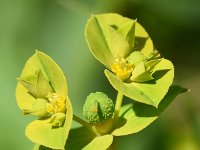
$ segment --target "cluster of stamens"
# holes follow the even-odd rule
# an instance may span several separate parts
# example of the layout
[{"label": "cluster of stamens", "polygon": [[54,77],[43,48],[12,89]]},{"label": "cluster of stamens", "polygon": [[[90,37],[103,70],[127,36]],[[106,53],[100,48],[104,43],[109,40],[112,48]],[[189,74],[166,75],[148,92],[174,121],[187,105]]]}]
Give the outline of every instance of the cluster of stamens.
[{"label": "cluster of stamens", "polygon": [[133,70],[134,66],[126,61],[125,59],[119,56],[118,55],[115,59],[114,63],[111,65],[111,69],[116,76],[123,80],[125,80],[130,77],[131,74]]},{"label": "cluster of stamens", "polygon": [[65,101],[65,97],[56,93],[49,93],[47,97],[49,101],[50,102],[46,104],[46,108],[48,113],[53,114],[60,113],[64,113],[66,110]]}]

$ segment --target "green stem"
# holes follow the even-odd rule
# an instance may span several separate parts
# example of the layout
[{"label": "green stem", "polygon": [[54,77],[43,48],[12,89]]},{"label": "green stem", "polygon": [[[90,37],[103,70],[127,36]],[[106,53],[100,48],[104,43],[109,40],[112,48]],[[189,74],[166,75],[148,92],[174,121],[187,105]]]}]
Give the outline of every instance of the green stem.
[{"label": "green stem", "polygon": [[118,118],[121,107],[121,106],[123,99],[123,94],[122,93],[118,91],[118,92],[115,104],[115,109],[114,116],[114,120],[117,120]]},{"label": "green stem", "polygon": [[85,127],[97,135],[99,135],[97,132],[95,127],[91,125],[87,122],[79,117],[75,115],[73,115],[73,120],[77,122]]}]

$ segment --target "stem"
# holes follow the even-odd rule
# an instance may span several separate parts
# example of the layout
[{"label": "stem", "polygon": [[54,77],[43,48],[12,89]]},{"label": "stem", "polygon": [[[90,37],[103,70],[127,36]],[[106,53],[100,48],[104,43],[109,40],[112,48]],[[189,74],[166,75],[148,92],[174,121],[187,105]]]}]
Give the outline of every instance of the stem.
[{"label": "stem", "polygon": [[115,109],[114,116],[114,120],[118,120],[116,119],[118,118],[121,107],[122,102],[123,98],[123,94],[122,93],[118,91],[118,92],[115,104]]},{"label": "stem", "polygon": [[77,122],[85,127],[97,135],[99,135],[97,132],[95,127],[91,125],[87,122],[79,117],[75,115],[73,115],[73,120]]}]

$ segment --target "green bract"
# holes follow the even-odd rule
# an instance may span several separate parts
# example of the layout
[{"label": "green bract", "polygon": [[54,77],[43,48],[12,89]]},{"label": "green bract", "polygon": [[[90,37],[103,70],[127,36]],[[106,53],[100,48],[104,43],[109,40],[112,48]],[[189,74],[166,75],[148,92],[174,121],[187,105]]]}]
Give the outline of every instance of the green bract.
[{"label": "green bract", "polygon": [[71,104],[68,97],[66,80],[63,73],[57,64],[48,56],[41,52],[37,51],[32,57],[30,57],[26,64],[18,81],[16,92],[17,103],[20,108],[24,114],[31,114],[37,116],[38,120],[33,121],[27,126],[26,130],[26,134],[29,139],[34,142],[54,149],[62,149],[65,145],[66,140],[69,132],[72,120],[72,111]]},{"label": "green bract", "polygon": [[85,30],[85,34],[86,40],[91,51],[95,57],[110,70],[105,70],[106,76],[111,84],[116,90],[121,92],[126,96],[136,101],[144,103],[158,107],[159,104],[164,97],[173,81],[174,73],[174,69],[173,64],[169,61],[165,59],[160,58],[159,53],[154,49],[152,41],[147,33],[143,27],[135,20],[129,19],[116,14],[108,13],[110,14],[106,14],[94,15],[88,20]]},{"label": "green bract", "polygon": [[114,104],[112,100],[105,94],[101,92],[97,92],[95,93],[91,93],[86,99],[85,103],[83,107],[83,114],[87,120],[91,123],[95,124],[106,120],[111,118],[113,116],[114,108]]}]

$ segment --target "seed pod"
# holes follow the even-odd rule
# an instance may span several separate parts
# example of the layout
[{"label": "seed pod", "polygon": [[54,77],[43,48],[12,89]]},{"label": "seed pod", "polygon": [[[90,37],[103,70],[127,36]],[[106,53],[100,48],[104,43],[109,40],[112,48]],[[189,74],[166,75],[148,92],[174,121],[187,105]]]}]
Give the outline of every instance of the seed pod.
[{"label": "seed pod", "polygon": [[113,116],[114,108],[114,104],[112,100],[105,94],[101,92],[97,92],[95,93],[91,93],[86,99],[85,103],[83,107],[83,114],[86,119],[91,123],[96,124],[104,121],[111,118]]}]

